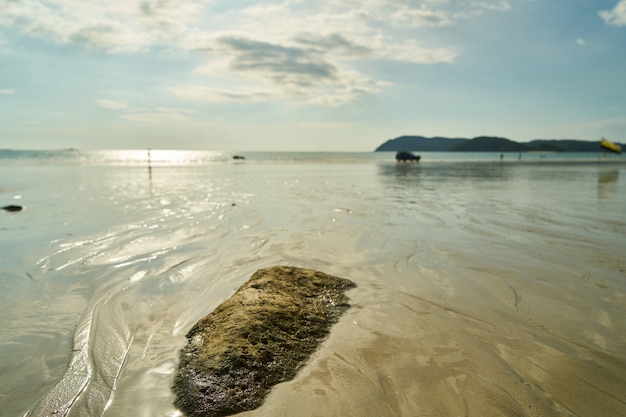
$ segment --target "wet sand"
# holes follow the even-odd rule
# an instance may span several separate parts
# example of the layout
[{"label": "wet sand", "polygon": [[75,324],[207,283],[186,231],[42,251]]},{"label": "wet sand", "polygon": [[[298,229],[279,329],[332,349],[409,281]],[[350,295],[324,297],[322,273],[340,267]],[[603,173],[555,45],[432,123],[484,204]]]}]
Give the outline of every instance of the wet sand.
[{"label": "wet sand", "polygon": [[171,388],[178,353],[191,326],[227,298],[257,269],[277,264],[311,268],[353,280],[358,286],[347,293],[352,306],[294,380],[275,386],[262,407],[241,416],[464,416],[626,416],[626,241],[626,170],[623,165],[583,164],[453,164],[398,166],[394,163],[243,163],[186,167],[95,166],[58,165],[0,167],[2,197],[20,196],[21,213],[0,213],[3,258],[0,264],[0,320],[5,323],[0,331],[0,407],[7,416],[42,416],[61,409],[69,416],[178,415]]}]

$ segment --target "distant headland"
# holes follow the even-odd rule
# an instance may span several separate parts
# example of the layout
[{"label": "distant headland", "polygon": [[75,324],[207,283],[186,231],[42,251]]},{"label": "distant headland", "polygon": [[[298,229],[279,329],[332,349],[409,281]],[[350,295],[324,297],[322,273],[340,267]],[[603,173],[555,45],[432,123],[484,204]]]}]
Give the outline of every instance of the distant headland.
[{"label": "distant headland", "polygon": [[402,136],[397,138],[388,140],[376,148],[375,152],[392,151],[416,151],[453,152],[591,152],[602,151],[599,141],[592,141],[569,139],[538,139],[522,143],[501,137],[483,136],[472,138],[458,138],[436,137],[429,138],[421,136]]}]

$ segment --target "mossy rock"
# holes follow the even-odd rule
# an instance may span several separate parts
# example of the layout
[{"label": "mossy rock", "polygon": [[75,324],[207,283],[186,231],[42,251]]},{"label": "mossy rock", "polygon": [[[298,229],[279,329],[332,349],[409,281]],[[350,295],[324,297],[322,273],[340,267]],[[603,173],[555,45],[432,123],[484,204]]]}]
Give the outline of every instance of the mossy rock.
[{"label": "mossy rock", "polygon": [[227,300],[193,326],[186,336],[188,341],[180,353],[180,360],[173,388],[176,395],[175,405],[190,417],[214,417],[225,416],[258,408],[274,385],[294,378],[299,367],[306,361],[328,334],[331,327],[349,306],[345,291],[355,286],[352,281],[308,269],[280,266],[259,270]]}]

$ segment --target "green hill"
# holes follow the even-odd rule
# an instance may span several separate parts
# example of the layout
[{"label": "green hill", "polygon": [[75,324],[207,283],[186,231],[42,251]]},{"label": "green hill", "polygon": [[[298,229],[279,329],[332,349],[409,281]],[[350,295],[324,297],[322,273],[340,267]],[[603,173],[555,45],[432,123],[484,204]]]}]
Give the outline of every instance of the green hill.
[{"label": "green hill", "polygon": [[[533,151],[554,152],[603,152],[599,141],[590,141],[571,139],[538,139],[527,142],[516,142],[507,138],[490,136],[482,136],[471,139],[463,138],[458,138],[411,136],[403,136],[388,140],[376,148],[376,152],[389,151],[422,151],[445,152],[449,151],[458,152],[529,152]],[[623,148],[625,144],[620,144]]]},{"label": "green hill", "polygon": [[518,143],[506,138],[482,136],[455,145],[449,151],[462,152],[523,152],[528,151],[528,147],[524,144]]},{"label": "green hill", "polygon": [[421,136],[402,136],[397,138],[388,140],[375,149],[375,151],[427,151],[442,152],[450,150],[451,147],[457,144],[467,141],[469,139],[463,138],[455,138],[435,137],[429,138]]}]

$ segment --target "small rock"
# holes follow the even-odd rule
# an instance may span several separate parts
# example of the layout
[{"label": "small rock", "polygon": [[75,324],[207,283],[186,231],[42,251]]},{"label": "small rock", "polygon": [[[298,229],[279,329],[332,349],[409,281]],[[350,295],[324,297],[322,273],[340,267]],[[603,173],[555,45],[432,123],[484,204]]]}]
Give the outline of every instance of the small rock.
[{"label": "small rock", "polygon": [[17,212],[22,210],[23,208],[22,206],[18,205],[8,205],[1,208],[3,209],[3,210],[11,212]]}]

